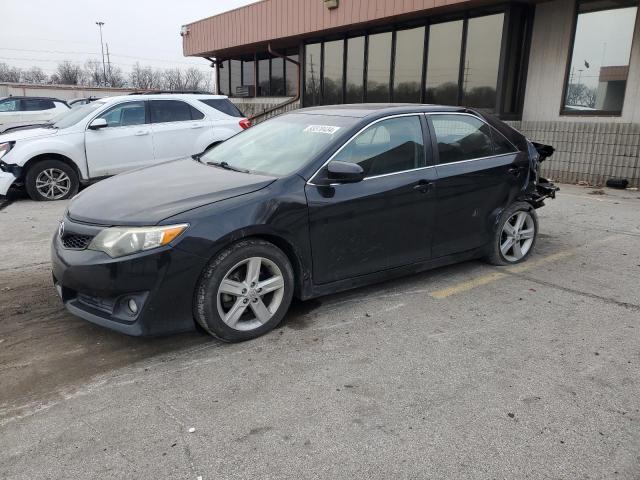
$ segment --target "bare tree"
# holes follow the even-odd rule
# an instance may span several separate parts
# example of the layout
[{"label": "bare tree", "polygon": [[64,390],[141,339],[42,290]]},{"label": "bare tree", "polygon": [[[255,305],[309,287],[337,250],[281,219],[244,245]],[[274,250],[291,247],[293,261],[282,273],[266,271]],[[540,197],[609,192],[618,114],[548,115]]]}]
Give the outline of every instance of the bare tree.
[{"label": "bare tree", "polygon": [[104,78],[102,66],[101,62],[95,59],[90,59],[85,62],[85,77],[89,85],[94,86],[99,86],[104,84]]},{"label": "bare tree", "polygon": [[111,66],[107,72],[107,84],[112,87],[121,88],[126,86],[126,81],[124,77],[120,68],[116,66]]},{"label": "bare tree", "polygon": [[186,90],[192,90],[196,91],[200,90],[204,90],[207,88],[205,75],[199,70],[194,67],[189,67],[184,73],[184,86]]},{"label": "bare tree", "polygon": [[164,85],[167,90],[185,90],[185,79],[182,71],[177,68],[172,68],[170,69],[165,69],[163,73]]},{"label": "bare tree", "polygon": [[147,90],[152,89],[161,89],[163,86],[163,74],[158,70],[154,70],[150,67],[143,67],[137,61],[129,75],[131,86],[134,88]]},{"label": "bare tree", "polygon": [[48,79],[47,74],[39,67],[35,66],[27,70],[22,71],[21,76],[21,81],[25,83],[38,84],[46,83]]},{"label": "bare tree", "polygon": [[5,82],[16,82],[14,83],[20,82],[21,78],[21,69],[15,67],[11,67],[5,63],[0,63],[0,81]]},{"label": "bare tree", "polygon": [[83,83],[84,77],[84,71],[80,66],[67,61],[63,61],[57,65],[56,72],[51,77],[51,83],[67,85],[78,85]]}]

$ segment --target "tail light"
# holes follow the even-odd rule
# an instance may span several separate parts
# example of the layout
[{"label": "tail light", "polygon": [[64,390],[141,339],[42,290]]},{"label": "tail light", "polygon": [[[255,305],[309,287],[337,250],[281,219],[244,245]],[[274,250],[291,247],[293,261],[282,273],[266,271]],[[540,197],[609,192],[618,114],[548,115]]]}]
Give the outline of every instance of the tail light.
[{"label": "tail light", "polygon": [[245,119],[240,120],[239,125],[243,130],[248,129],[252,125],[250,120],[249,120],[245,118]]}]

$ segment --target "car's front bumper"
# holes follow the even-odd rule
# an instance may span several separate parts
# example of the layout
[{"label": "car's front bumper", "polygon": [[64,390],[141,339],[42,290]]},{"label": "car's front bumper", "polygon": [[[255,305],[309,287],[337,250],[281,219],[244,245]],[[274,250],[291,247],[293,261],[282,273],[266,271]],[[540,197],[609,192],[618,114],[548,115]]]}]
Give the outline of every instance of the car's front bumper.
[{"label": "car's front bumper", "polygon": [[[115,259],[101,252],[89,250],[74,250],[65,248],[57,233],[52,242],[51,250],[53,281],[66,308],[75,315],[96,324],[130,335],[159,335],[194,330],[192,309],[194,292],[200,273],[206,264],[206,260],[175,248],[165,248]],[[128,307],[130,298],[134,300],[138,308],[136,314]],[[99,228],[75,224],[70,227],[92,229]],[[71,226],[65,221],[67,229]]]},{"label": "car's front bumper", "polygon": [[0,195],[6,195],[10,187],[16,182],[17,178],[13,173],[5,172],[0,170]]}]

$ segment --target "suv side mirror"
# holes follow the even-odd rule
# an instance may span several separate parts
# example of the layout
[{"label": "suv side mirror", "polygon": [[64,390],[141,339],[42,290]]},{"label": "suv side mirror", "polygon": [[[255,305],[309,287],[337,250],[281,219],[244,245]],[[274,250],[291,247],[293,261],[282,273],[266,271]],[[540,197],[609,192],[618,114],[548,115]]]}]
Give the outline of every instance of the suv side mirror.
[{"label": "suv side mirror", "polygon": [[96,119],[95,119],[90,123],[88,128],[93,130],[97,130],[108,126],[107,121],[103,118],[98,118]]},{"label": "suv side mirror", "polygon": [[364,178],[364,170],[358,164],[338,161],[331,161],[327,166],[327,179],[329,182],[342,183],[356,183],[362,181]]}]

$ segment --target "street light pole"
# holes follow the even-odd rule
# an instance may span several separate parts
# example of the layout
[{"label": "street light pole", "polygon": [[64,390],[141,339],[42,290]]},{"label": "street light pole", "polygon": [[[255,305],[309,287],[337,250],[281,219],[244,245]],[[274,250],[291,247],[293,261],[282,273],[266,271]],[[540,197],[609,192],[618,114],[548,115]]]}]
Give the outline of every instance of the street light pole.
[{"label": "street light pole", "polygon": [[102,55],[103,73],[104,87],[107,87],[106,70],[104,52],[104,48],[102,32],[102,27],[104,24],[104,22],[97,22],[95,24],[99,26],[100,34],[101,49]]}]

